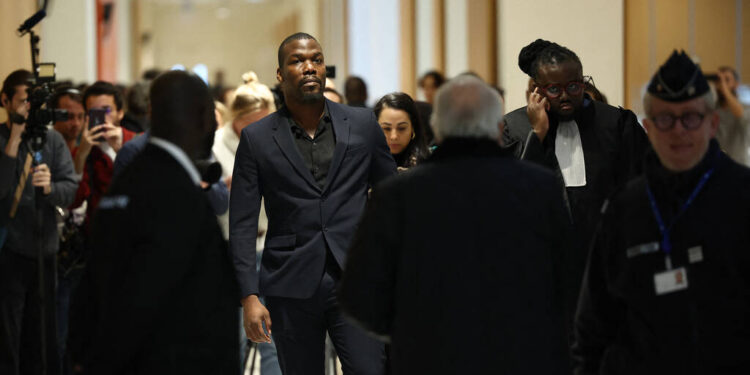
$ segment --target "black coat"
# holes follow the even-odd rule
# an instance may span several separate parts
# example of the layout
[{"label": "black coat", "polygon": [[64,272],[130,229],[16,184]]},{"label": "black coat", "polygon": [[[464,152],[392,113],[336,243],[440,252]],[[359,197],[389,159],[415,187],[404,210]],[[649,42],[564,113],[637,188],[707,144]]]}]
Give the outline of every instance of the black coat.
[{"label": "black coat", "polygon": [[393,374],[566,374],[569,370],[567,344],[565,335],[561,273],[569,222],[558,183],[552,173],[505,155],[495,142],[487,141],[448,139],[439,147],[428,161],[376,187],[354,240],[340,290],[340,301],[345,310],[368,330],[380,336],[390,337],[392,344],[391,359]]},{"label": "black coat", "polygon": [[[750,237],[750,169],[741,166],[719,151],[717,143],[713,142],[703,161],[694,170],[678,174],[667,173],[653,155],[648,158],[646,176],[636,179],[613,197],[603,218],[602,228],[597,234],[584,281],[576,324],[575,354],[577,374],[750,374]],[[666,270],[665,254],[660,247],[639,247],[644,244],[658,244],[662,238],[646,192],[646,185],[648,181],[665,222],[669,223],[692,192],[703,174],[713,165],[716,169],[693,202],[675,223],[671,233],[673,268],[686,268],[687,289],[666,294],[656,295],[654,275]]]},{"label": "black coat", "polygon": [[92,335],[88,374],[235,374],[239,372],[239,357],[237,288],[226,246],[213,211],[203,191],[191,179],[183,167],[169,153],[154,145],[148,145],[122,173],[100,204],[93,223],[91,246],[94,250],[89,269],[92,316],[89,324]]},{"label": "black coat", "polygon": [[[566,278],[568,286],[568,306],[575,307],[588,253],[589,246],[599,220],[602,204],[617,188],[642,172],[643,156],[650,147],[645,133],[632,112],[585,98],[583,108],[576,112],[575,120],[578,126],[584,155],[587,186],[579,187],[566,187],[564,191],[573,222],[575,234],[575,246],[570,258]],[[564,184],[555,153],[555,142],[558,123],[554,115],[550,116],[550,127],[543,143],[534,134],[526,113],[526,106],[505,115],[504,145],[518,157],[541,165],[557,174],[561,184]],[[570,310],[569,315],[573,316],[574,310]]]}]

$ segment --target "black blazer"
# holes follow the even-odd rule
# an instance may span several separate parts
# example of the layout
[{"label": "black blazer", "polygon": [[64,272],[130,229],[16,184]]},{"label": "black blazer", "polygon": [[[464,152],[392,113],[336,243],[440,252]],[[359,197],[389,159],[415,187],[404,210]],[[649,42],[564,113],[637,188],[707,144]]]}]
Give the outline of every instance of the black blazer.
[{"label": "black blazer", "polygon": [[504,156],[497,144],[488,140],[446,139],[428,161],[378,186],[356,234],[339,291],[340,302],[345,311],[371,332],[391,339],[392,374],[568,374],[569,370],[565,325],[562,275],[570,225],[558,184],[553,174],[538,167]]},{"label": "black blazer", "polygon": [[236,334],[239,326],[236,295],[237,290],[226,246],[213,211],[204,192],[191,180],[187,172],[169,153],[154,145],[148,145],[121,174],[101,201],[92,227],[92,255],[89,271],[93,317],[88,324],[92,330],[91,361],[87,369],[92,374],[231,374],[239,373],[239,341]]},{"label": "black blazer", "polygon": [[[316,290],[325,267],[326,247],[330,249],[338,264],[343,267],[351,238],[367,201],[369,188],[380,180],[396,173],[396,167],[383,134],[371,110],[346,106],[326,101],[336,137],[336,145],[325,185],[321,190],[306,166],[294,140],[285,112],[276,112],[243,129],[235,160],[230,201],[230,247],[242,298],[251,294],[297,298],[308,298]],[[256,248],[257,226],[261,197],[263,197],[269,224],[259,276],[256,270]]]}]

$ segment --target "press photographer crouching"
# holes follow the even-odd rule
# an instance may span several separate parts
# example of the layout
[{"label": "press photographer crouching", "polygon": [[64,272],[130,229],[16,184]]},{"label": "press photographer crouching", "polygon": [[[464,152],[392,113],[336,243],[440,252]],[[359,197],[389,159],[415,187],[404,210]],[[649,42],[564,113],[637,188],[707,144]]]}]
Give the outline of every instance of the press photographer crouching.
[{"label": "press photographer crouching", "polygon": [[[0,227],[7,234],[0,250],[0,374],[40,373],[43,365],[42,353],[46,354],[47,374],[58,374],[55,323],[55,257],[59,244],[56,222],[56,206],[66,207],[71,203],[78,185],[75,178],[71,156],[61,135],[53,130],[46,132],[46,140],[38,151],[34,150],[25,135],[32,128],[25,123],[29,115],[30,105],[28,92],[33,75],[27,70],[16,70],[4,80],[0,97],[1,103],[8,113],[8,122],[0,126]],[[40,245],[44,260],[40,266],[38,259]],[[44,126],[35,126],[36,130],[44,131]],[[47,332],[43,341],[41,329]],[[43,314],[45,324],[41,324]]]}]

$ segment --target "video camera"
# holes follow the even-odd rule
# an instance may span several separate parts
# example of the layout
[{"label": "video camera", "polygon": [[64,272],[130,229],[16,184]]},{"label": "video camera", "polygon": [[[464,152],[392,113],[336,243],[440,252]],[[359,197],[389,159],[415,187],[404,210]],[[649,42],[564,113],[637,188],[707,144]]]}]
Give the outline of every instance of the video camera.
[{"label": "video camera", "polygon": [[[29,32],[31,50],[33,78],[29,81],[29,110],[23,139],[30,142],[31,148],[35,151],[41,150],[46,140],[47,126],[56,121],[64,121],[69,117],[66,110],[53,109],[54,105],[51,101],[56,77],[56,63],[38,63],[39,50],[38,45],[40,38],[31,29],[46,16],[46,12],[43,8],[24,22],[18,29],[18,35],[22,36]],[[19,116],[9,119],[17,123],[23,123],[24,119]]]}]

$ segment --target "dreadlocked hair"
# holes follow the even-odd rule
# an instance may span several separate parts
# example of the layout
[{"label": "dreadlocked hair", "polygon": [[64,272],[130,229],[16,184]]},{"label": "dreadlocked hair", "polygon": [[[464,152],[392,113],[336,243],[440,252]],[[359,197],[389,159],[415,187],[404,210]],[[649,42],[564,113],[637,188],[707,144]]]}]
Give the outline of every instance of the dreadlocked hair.
[{"label": "dreadlocked hair", "polygon": [[541,65],[546,64],[558,64],[567,61],[573,61],[582,67],[581,61],[575,53],[567,48],[556,43],[540,39],[538,39],[523,48],[519,53],[518,64],[521,70],[532,78],[536,79]]}]

